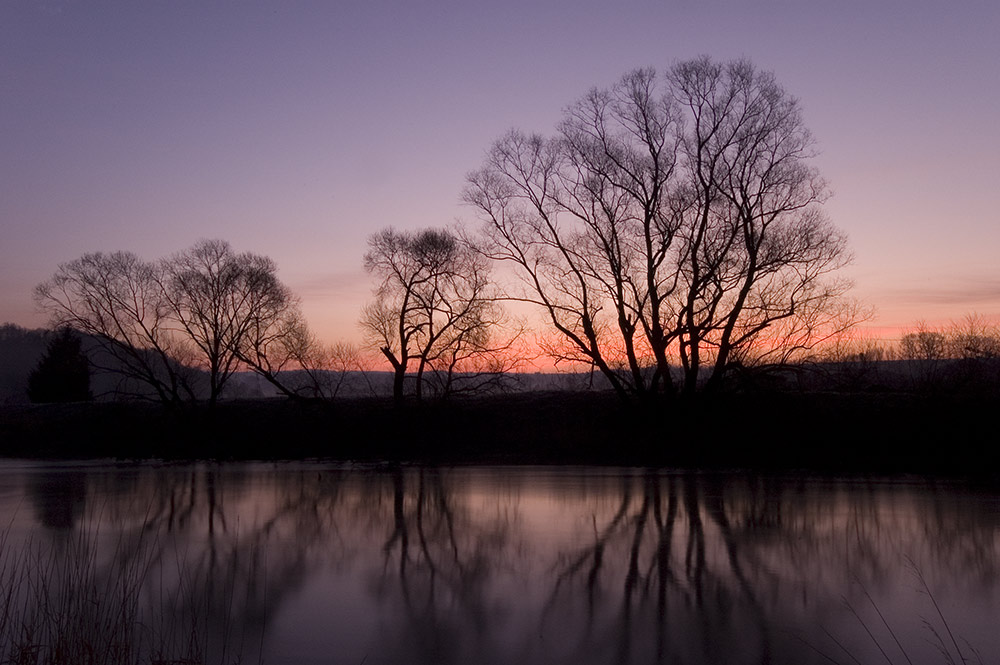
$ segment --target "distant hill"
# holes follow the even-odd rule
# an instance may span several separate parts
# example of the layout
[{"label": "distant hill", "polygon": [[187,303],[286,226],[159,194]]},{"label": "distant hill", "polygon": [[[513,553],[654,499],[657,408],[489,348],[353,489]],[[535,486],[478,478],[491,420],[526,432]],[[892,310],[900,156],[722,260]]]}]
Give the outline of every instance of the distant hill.
[{"label": "distant hill", "polygon": [[[0,326],[0,405],[29,403],[27,392],[28,376],[39,363],[46,350],[52,331],[40,329],[27,329],[14,324],[7,323]],[[96,399],[111,399],[122,386],[134,392],[143,392],[145,387],[132,385],[125,386],[122,380],[122,375],[111,372],[103,372],[91,371],[91,391]],[[81,334],[84,352],[93,362],[97,349],[97,344],[93,337]]]},{"label": "distant hill", "polygon": [[16,404],[28,402],[27,391],[28,374],[36,367],[46,348],[48,341],[48,332],[40,329],[32,330],[8,323],[0,326],[0,404]]},{"label": "distant hill", "polygon": [[[27,394],[28,376],[38,365],[47,348],[52,331],[42,329],[27,329],[14,324],[7,323],[0,326],[0,404],[24,404],[29,402]],[[92,372],[91,381],[91,392],[96,395],[110,391],[117,378],[108,376],[102,377]],[[93,347],[94,341],[82,335],[84,352]]]},{"label": "distant hill", "polygon": [[[336,393],[336,397],[388,397],[392,395],[393,376],[390,371],[348,371],[344,372],[322,371],[316,373],[325,385],[327,395]],[[609,387],[605,379],[598,374],[580,373],[534,373],[512,374],[505,378],[505,387],[512,392],[527,392],[576,391],[594,389],[603,390]],[[235,373],[226,386],[223,396],[230,399],[280,397],[280,392],[262,377],[254,372],[244,371]],[[291,389],[303,388],[310,383],[308,376],[302,371],[283,372],[280,379]]]}]

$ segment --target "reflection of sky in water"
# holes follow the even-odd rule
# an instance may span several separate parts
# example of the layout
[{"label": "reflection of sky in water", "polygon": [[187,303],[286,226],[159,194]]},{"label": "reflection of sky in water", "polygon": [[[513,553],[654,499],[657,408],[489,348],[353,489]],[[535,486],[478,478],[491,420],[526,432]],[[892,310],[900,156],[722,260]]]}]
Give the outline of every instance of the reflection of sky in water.
[{"label": "reflection of sky in water", "polygon": [[[0,503],[9,523],[9,548],[27,538],[57,549],[81,534],[97,534],[102,569],[112,571],[127,555],[151,561],[146,601],[182,614],[210,600],[228,611],[206,611],[214,630],[244,628],[245,660],[254,658],[261,634],[267,663],[515,662],[519,663],[698,662],[826,662],[812,647],[840,661],[851,660],[830,638],[831,634],[865,663],[881,658],[851,607],[887,648],[896,648],[871,603],[877,604],[914,660],[940,658],[923,618],[942,628],[913,571],[920,570],[955,633],[985,654],[996,652],[998,495],[968,492],[962,486],[664,474],[604,469],[434,469],[356,470],[319,465],[51,466],[9,462],[0,467]],[[121,542],[136,544],[123,555]]]}]

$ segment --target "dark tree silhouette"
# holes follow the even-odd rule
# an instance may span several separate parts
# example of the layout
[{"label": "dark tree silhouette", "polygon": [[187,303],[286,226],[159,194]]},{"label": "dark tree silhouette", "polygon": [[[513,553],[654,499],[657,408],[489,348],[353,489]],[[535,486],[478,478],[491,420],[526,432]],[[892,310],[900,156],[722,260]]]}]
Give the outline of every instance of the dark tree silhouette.
[{"label": "dark tree silhouette", "polygon": [[900,342],[902,358],[909,360],[938,361],[948,358],[948,341],[944,333],[928,329],[924,323],[919,323],[917,331],[904,334]]},{"label": "dark tree silhouette", "polygon": [[[390,362],[394,372],[393,394],[397,404],[404,400],[404,382],[408,372],[414,371],[416,399],[423,397],[426,372],[440,370],[450,379],[462,364],[503,353],[503,348],[491,347],[492,332],[504,320],[489,278],[487,262],[482,255],[452,232],[430,229],[411,234],[389,228],[369,237],[369,252],[365,256],[365,269],[379,278],[374,301],[364,308],[361,323],[368,336]],[[454,383],[447,379],[443,385],[450,387]]]},{"label": "dark tree silhouette", "polygon": [[71,328],[64,327],[56,331],[37,367],[28,376],[28,395],[30,400],[35,403],[86,401],[92,398],[90,390],[90,364],[82,348],[82,340]]},{"label": "dark tree silhouette", "polygon": [[277,373],[288,354],[281,341],[290,339],[302,325],[294,296],[277,278],[277,267],[270,258],[250,253],[236,254],[226,241],[204,239],[188,250],[162,262],[163,289],[172,319],[180,326],[184,340],[195,348],[195,364],[205,367],[209,376],[209,405],[216,403],[226,383],[241,363],[245,363],[281,388]]},{"label": "dark tree silhouette", "polygon": [[151,394],[164,403],[177,404],[195,397],[191,374],[176,358],[182,356],[180,340],[171,330],[168,305],[163,292],[159,265],[142,260],[130,252],[115,252],[110,254],[92,253],[60,266],[52,278],[36,287],[35,298],[40,307],[49,313],[54,327],[68,326],[87,334],[94,340],[98,352],[91,358],[93,369],[121,376],[119,391],[142,398]]},{"label": "dark tree silhouette", "polygon": [[281,389],[278,372],[305,354],[302,344],[310,340],[293,294],[278,280],[273,260],[253,253],[236,254],[224,240],[206,240],[175,256],[151,264],[128,252],[94,253],[60,266],[53,278],[35,288],[36,302],[51,315],[54,326],[70,326],[92,336],[100,352],[95,368],[117,374],[147,389],[134,391],[139,397],[148,397],[150,392],[163,402],[175,405],[198,398],[198,370],[206,371],[209,403],[214,404],[234,371],[241,366],[254,370]]},{"label": "dark tree silhouette", "polygon": [[[813,139],[803,123],[798,102],[780,87],[773,76],[744,61],[721,64],[703,58],[675,65],[662,78],[650,69],[633,71],[608,90],[595,89],[567,109],[556,135],[550,138],[513,131],[494,143],[483,167],[469,176],[464,196],[484,220],[488,255],[514,266],[527,286],[516,298],[540,306],[557,335],[551,350],[556,357],[585,362],[599,370],[622,397],[717,386],[733,366],[786,360],[850,324],[857,313],[843,298],[849,283],[827,277],[850,260],[844,235],[827,221],[819,207],[827,196],[826,184],[808,161],[814,154]],[[684,373],[678,387],[670,368],[679,361]]]}]

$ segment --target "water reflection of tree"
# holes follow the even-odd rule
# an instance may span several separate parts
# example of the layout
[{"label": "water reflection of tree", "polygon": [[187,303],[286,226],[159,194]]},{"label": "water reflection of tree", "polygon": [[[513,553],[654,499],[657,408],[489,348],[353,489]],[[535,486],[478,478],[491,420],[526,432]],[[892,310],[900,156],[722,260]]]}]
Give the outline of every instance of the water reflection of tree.
[{"label": "water reflection of tree", "polygon": [[60,472],[32,473],[27,484],[27,493],[39,522],[46,528],[56,530],[71,530],[83,513],[87,495],[86,473],[78,470],[68,470]]},{"label": "water reflection of tree", "polygon": [[[720,488],[687,477],[665,476],[650,472],[637,479],[623,477],[618,508],[603,525],[593,516],[593,542],[564,557],[557,563],[554,585],[543,612],[545,622],[559,621],[576,584],[585,588],[587,613],[578,651],[583,658],[596,642],[615,643],[614,662],[648,662],[651,655],[659,662],[667,662],[690,651],[692,644],[676,644],[678,635],[685,634],[685,641],[701,639],[697,652],[710,659],[724,656],[713,649],[738,606],[750,614],[756,633],[754,641],[745,633],[739,637],[747,650],[756,641],[762,654],[770,653],[770,633],[760,607],[756,590],[744,575],[739,536],[730,525]],[[708,551],[707,524],[716,527],[725,551],[725,567],[720,567]],[[652,645],[653,652],[634,653],[635,637],[646,637],[651,628],[654,640],[640,639],[643,645]],[[601,622],[597,615],[608,607],[618,607],[614,615]],[[679,620],[693,622],[687,630],[679,631],[675,615],[688,615]],[[597,640],[594,630],[610,631]]]},{"label": "water reflection of tree", "polygon": [[997,555],[997,548],[1000,541],[1000,511],[997,507],[997,498],[993,491],[977,492],[973,490],[957,490],[961,503],[956,503],[955,496],[957,488],[934,486],[933,497],[926,512],[927,518],[920,523],[921,535],[931,545],[926,562],[915,558],[914,563],[924,571],[924,575],[934,583],[933,572],[940,563],[945,563],[949,568],[965,571],[968,586],[962,591],[969,592],[990,588],[1000,579],[1000,559]]},{"label": "water reflection of tree", "polygon": [[[595,645],[615,645],[607,660],[626,662],[669,661],[673,656],[705,660],[730,658],[733,643],[738,643],[747,662],[763,662],[779,653],[785,660],[803,657],[800,645],[785,634],[809,615],[808,629],[813,629],[839,610],[842,595],[857,604],[865,592],[890,597],[909,581],[902,564],[911,557],[926,570],[941,571],[982,588],[994,588],[996,577],[996,516],[992,496],[957,495],[954,489],[871,479],[852,482],[752,477],[644,473],[620,478],[618,488],[597,491],[616,500],[613,508],[592,514],[588,545],[564,550],[556,559],[541,623],[564,635],[573,620],[566,617],[583,611],[571,660],[594,661]],[[653,654],[642,650],[652,644]]]},{"label": "water reflection of tree", "polygon": [[362,473],[305,465],[300,468],[198,465],[85,474],[86,510],[75,518],[76,528],[98,525],[122,543],[101,568],[105,576],[142,561],[157,582],[148,599],[182,622],[196,616],[202,631],[254,646],[284,607],[292,604],[316,571],[337,567],[346,576],[363,576],[380,608],[385,637],[378,646],[390,662],[457,662],[492,655],[494,660],[590,662],[695,662],[728,659],[736,642],[746,662],[789,661],[798,657],[777,629],[795,625],[797,613],[820,618],[858,581],[873,593],[899,579],[900,560],[908,555],[923,567],[933,588],[933,570],[961,570],[969,585],[993,583],[996,572],[996,514],[992,498],[960,495],[950,486],[939,491],[871,481],[851,483],[646,472],[606,474],[554,492],[550,498],[587,523],[549,548],[527,537],[517,488],[501,491],[460,471],[400,467]]},{"label": "water reflection of tree", "polygon": [[[212,465],[167,467],[154,474],[144,471],[90,475],[90,486],[104,500],[90,509],[86,528],[115,534],[113,551],[99,559],[95,578],[112,579],[121,572],[140,565],[146,575],[145,600],[164,621],[158,628],[167,639],[198,639],[201,645],[227,663],[235,657],[233,649],[256,650],[276,613],[304,584],[310,573],[336,553],[327,548],[340,496],[340,474],[308,472],[285,474],[263,493],[247,483],[255,476]],[[248,506],[256,514],[247,520]]]},{"label": "water reflection of tree", "polygon": [[[555,565],[552,587],[543,612],[543,622],[555,626],[579,607],[586,608],[576,639],[576,657],[586,660],[596,644],[615,644],[615,652],[607,656],[617,662],[673,662],[674,658],[712,662],[732,658],[732,645],[739,643],[745,662],[766,662],[782,651],[797,648],[780,634],[796,623],[787,605],[792,597],[813,611],[831,599],[892,583],[907,548],[929,549],[936,560],[928,565],[963,566],[970,556],[983,572],[995,558],[995,544],[987,529],[952,527],[947,541],[938,537],[944,524],[955,524],[942,516],[897,508],[911,498],[904,487],[874,483],[851,486],[846,494],[831,485],[818,494],[803,483],[775,479],[701,475],[664,475],[651,472],[621,479],[618,505],[601,519],[594,513],[590,542],[562,554]],[[903,514],[933,530],[922,535],[900,519]],[[932,504],[948,513],[947,503],[931,497]],[[636,651],[637,644],[653,652]]]},{"label": "water reflection of tree", "polygon": [[392,603],[398,591],[409,645],[416,651],[406,654],[413,662],[462,662],[467,654],[469,637],[476,644],[471,647],[482,654],[491,652],[486,644],[491,640],[493,623],[504,610],[491,598],[489,586],[508,546],[513,516],[502,509],[490,516],[473,512],[462,493],[450,488],[443,473],[435,469],[418,469],[409,474],[398,468],[392,470],[392,529],[384,543],[382,571],[375,586],[379,597]]}]

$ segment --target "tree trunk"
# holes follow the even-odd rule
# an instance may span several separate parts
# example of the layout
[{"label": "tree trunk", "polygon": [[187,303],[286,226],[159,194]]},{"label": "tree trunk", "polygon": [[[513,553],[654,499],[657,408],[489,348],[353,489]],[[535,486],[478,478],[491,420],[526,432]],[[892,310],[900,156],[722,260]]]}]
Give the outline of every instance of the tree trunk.
[{"label": "tree trunk", "polygon": [[387,347],[382,347],[380,350],[390,362],[394,370],[393,387],[393,397],[394,403],[397,407],[401,407],[404,402],[404,382],[406,370],[406,363],[396,359],[391,350]]}]

